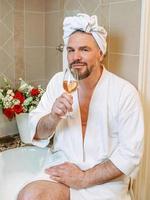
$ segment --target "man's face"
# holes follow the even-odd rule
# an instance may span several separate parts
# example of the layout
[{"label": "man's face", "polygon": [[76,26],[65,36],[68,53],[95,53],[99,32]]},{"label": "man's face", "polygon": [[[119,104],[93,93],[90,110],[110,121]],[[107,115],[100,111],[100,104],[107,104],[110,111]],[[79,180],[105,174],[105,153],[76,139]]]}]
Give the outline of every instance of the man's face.
[{"label": "man's face", "polygon": [[78,70],[79,78],[81,80],[88,77],[94,70],[95,68],[100,66],[100,62],[103,60],[103,56],[96,42],[91,34],[80,32],[75,32],[75,33],[71,35],[68,42],[67,51],[67,56],[70,69],[71,68]]}]

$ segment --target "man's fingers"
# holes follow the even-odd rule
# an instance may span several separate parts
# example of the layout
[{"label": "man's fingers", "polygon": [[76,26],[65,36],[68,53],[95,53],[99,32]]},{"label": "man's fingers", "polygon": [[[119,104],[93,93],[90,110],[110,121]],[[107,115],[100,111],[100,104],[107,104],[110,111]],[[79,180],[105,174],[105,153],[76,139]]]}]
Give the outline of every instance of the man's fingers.
[{"label": "man's fingers", "polygon": [[54,104],[52,109],[52,113],[56,114],[60,116],[64,116],[68,111],[71,112],[72,110],[73,98],[72,96],[67,94],[68,93],[64,93],[59,97],[57,98]]},{"label": "man's fingers", "polygon": [[70,102],[71,105],[73,103],[73,99],[72,95],[71,95],[67,93],[62,93],[62,95],[61,96],[67,100],[69,101],[67,102]]}]

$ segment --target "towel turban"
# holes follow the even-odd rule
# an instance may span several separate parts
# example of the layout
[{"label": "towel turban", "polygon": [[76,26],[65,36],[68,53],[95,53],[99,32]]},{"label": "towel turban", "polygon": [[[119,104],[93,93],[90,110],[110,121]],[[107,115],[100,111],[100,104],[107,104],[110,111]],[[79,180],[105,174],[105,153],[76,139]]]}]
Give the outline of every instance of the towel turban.
[{"label": "towel turban", "polygon": [[80,13],[75,16],[70,17],[66,17],[64,20],[63,26],[64,34],[63,38],[64,40],[64,44],[66,45],[71,34],[76,31],[79,30],[84,32],[91,33],[96,41],[103,54],[105,54],[106,53],[107,45],[106,39],[107,35],[107,33],[105,29],[101,26],[98,26],[97,17],[96,15],[90,16],[89,15]]}]

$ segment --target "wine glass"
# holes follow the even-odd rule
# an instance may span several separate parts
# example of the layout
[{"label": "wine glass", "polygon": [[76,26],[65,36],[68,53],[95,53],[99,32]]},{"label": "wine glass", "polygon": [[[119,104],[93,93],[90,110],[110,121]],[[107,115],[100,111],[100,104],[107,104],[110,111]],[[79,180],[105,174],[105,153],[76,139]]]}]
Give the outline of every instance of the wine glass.
[{"label": "wine glass", "polygon": [[[63,87],[65,91],[69,94],[70,94],[76,90],[78,86],[78,72],[77,70],[72,68],[73,69],[66,68],[64,72],[63,83]],[[66,116],[71,117],[72,117],[71,113],[69,111]]]}]

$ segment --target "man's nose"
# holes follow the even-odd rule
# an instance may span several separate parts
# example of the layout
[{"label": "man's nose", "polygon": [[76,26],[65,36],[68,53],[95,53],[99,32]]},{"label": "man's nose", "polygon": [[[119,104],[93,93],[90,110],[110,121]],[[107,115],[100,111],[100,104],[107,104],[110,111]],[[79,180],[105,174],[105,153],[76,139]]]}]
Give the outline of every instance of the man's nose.
[{"label": "man's nose", "polygon": [[74,52],[74,60],[81,60],[81,53],[79,51],[75,51],[77,52]]}]

